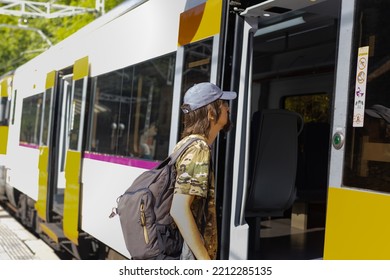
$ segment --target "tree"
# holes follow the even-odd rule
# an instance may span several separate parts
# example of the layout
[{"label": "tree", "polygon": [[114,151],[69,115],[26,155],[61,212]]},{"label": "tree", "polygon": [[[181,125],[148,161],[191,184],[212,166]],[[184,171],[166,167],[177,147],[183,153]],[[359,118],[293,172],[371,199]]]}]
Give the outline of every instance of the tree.
[{"label": "tree", "polygon": [[[54,45],[63,40],[81,28],[97,18],[101,15],[90,13],[83,14],[70,17],[63,17],[51,19],[39,18],[23,18],[5,15],[0,15],[0,76],[12,70],[25,63],[50,47],[48,41]],[[68,5],[78,7],[95,8],[95,0],[57,0],[56,4]],[[105,0],[105,12],[107,12],[125,0]],[[48,2],[48,0],[35,0],[35,2]]]}]

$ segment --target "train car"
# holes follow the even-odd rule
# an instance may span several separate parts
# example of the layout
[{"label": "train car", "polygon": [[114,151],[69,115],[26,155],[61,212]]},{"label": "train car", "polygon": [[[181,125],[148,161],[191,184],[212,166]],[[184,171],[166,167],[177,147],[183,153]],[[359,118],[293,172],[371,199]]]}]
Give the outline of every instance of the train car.
[{"label": "train car", "polygon": [[131,258],[126,249],[118,218],[108,219],[117,199],[140,173],[155,166],[168,155],[180,138],[181,126],[180,104],[185,91],[196,82],[208,81],[238,93],[238,98],[230,103],[233,130],[219,136],[213,148],[218,218],[219,259],[389,259],[389,229],[385,222],[389,206],[389,141],[390,106],[387,52],[388,46],[385,11],[389,4],[385,1],[345,0],[243,0],[233,1],[211,0],[172,0],[167,3],[157,0],[129,0],[17,69],[1,81],[0,134],[0,189],[5,189],[3,198],[26,226],[30,227],[59,252],[69,252],[76,259],[110,259]]}]

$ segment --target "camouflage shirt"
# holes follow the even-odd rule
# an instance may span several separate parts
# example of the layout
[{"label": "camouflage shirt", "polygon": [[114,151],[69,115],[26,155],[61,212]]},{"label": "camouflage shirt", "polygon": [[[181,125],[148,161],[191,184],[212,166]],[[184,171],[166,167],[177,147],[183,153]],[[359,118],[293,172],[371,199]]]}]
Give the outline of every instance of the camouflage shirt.
[{"label": "camouflage shirt", "polygon": [[[194,195],[195,198],[191,206],[192,213],[201,233],[202,217],[202,213],[206,211],[206,223],[204,226],[204,231],[203,236],[205,244],[211,259],[215,259],[217,250],[217,229],[216,212],[215,197],[214,178],[213,174],[210,174],[211,177],[209,181],[209,172],[213,173],[209,167],[210,163],[210,148],[207,144],[206,139],[200,135],[191,135],[184,138],[176,145],[175,150],[176,150],[190,137],[194,137],[203,139],[193,142],[176,162],[177,175],[177,179],[174,193],[190,195]],[[208,204],[207,209],[204,209],[203,204],[206,197]]]}]

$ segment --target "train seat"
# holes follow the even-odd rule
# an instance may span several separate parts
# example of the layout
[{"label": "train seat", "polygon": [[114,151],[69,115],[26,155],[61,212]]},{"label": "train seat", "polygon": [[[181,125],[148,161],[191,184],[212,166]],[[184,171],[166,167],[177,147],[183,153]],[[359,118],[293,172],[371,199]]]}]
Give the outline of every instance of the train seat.
[{"label": "train seat", "polygon": [[246,219],[249,225],[250,237],[259,242],[260,236],[260,223],[262,217],[276,217],[283,216],[285,210],[291,207],[296,197],[296,188],[295,184],[297,167],[298,145],[298,136],[302,129],[303,122],[302,118],[299,114],[287,110],[277,109],[267,109],[255,113],[253,117],[251,131],[251,152],[250,163],[252,167],[251,177],[246,203]]}]

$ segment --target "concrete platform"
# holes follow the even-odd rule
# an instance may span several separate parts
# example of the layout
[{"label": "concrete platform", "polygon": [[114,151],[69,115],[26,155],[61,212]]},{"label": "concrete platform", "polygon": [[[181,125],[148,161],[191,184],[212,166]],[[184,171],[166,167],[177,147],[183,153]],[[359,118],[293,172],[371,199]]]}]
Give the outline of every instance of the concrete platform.
[{"label": "concrete platform", "polygon": [[59,258],[47,244],[35,236],[27,230],[16,220],[11,216],[0,206],[0,260],[59,260]]}]

